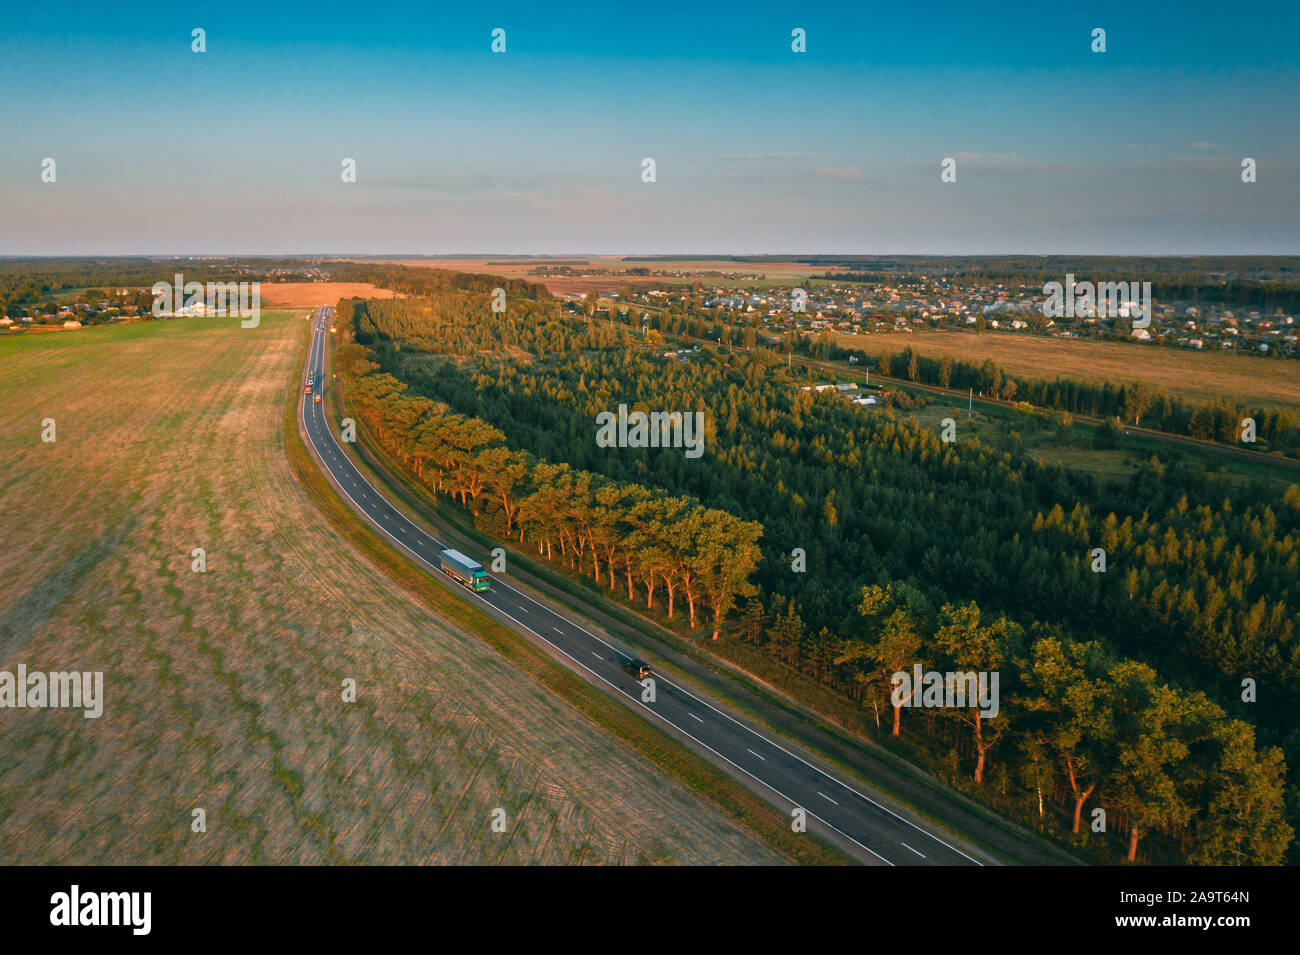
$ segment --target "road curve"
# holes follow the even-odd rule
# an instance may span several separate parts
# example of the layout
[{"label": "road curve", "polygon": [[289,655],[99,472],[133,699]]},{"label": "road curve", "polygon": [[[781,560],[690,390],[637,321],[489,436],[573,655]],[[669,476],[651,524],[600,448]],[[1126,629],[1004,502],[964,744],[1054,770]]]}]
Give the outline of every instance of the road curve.
[{"label": "road curve", "polygon": [[[343,450],[325,417],[324,403],[304,394],[300,407],[300,421],[316,457],[333,484],[360,515],[422,567],[526,637],[539,638],[565,657],[573,668],[644,717],[688,738],[715,762],[750,779],[763,797],[789,815],[796,807],[805,811],[810,832],[818,829],[865,863],[887,865],[982,865],[973,855],[978,851],[925,823],[914,823],[786,748],[774,734],[751,726],[656,673],[654,702],[642,702],[643,686],[622,668],[629,657],[582,627],[495,576],[490,590],[479,594],[454,583],[439,570],[439,553],[445,546],[405,516],[361,474]],[[314,374],[316,392],[324,390],[325,345],[332,308],[313,312],[311,345],[303,382]]]}]

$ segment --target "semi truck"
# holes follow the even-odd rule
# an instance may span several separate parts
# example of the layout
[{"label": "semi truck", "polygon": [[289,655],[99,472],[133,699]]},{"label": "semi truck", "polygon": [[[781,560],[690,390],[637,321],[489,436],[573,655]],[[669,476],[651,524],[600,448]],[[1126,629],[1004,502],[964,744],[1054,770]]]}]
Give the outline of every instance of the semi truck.
[{"label": "semi truck", "polygon": [[458,551],[451,549],[447,549],[440,552],[440,564],[442,571],[468,588],[480,592],[490,590],[490,578],[481,565]]}]

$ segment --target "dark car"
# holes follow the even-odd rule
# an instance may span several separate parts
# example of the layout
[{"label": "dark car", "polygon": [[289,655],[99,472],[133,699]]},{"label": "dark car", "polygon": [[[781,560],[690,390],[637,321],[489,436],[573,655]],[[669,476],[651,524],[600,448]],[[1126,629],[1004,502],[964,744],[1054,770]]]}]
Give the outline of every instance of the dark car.
[{"label": "dark car", "polygon": [[649,665],[638,658],[631,658],[624,665],[624,669],[638,680],[647,678],[652,675],[652,671]]}]

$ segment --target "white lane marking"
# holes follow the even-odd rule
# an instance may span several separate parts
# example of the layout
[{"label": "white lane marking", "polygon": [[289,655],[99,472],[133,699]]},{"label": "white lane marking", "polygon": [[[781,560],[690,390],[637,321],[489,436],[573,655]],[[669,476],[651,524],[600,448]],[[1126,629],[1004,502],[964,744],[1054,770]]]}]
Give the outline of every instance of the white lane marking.
[{"label": "white lane marking", "polygon": [[[639,706],[654,718],[660,720],[668,726],[681,732],[698,745],[734,768],[752,779],[792,805],[799,806],[796,802],[769,783],[735,762],[723,754],[686,731],[669,720],[659,712],[640,701],[639,697],[626,691],[586,666],[562,648],[552,644],[576,665],[607,685],[616,695],[620,695],[632,702],[634,706]],[[809,812],[812,817],[866,852],[892,867],[894,863],[828,822]],[[435,568],[431,563],[425,560],[415,551],[403,543],[379,525],[375,524],[376,528],[387,535],[394,543],[408,550],[416,560],[424,564],[432,572]],[[537,631],[515,618],[506,611],[501,612],[521,627],[541,639],[546,639]],[[506,585],[507,589],[511,590],[524,599],[530,599],[512,587]],[[352,500],[350,496],[340,485],[340,489],[348,499]],[[602,639],[592,637],[599,642],[609,647]],[[356,502],[351,502],[368,517]],[[330,436],[337,446],[337,441],[330,432]],[[478,593],[473,595],[483,599]]]},{"label": "white lane marking", "polygon": [[748,752],[760,759],[765,761],[765,757],[762,756],[751,749],[747,749],[747,753]]},{"label": "white lane marking", "polygon": [[559,628],[557,627],[553,627],[554,631],[563,635],[563,631]]},{"label": "white lane marking", "polygon": [[[799,804],[769,783],[669,720],[653,708],[642,702],[637,695],[628,692],[589,668],[562,648],[557,646],[557,650],[573,661],[575,665],[586,671],[612,689],[615,695],[619,695],[679,732],[721,760],[752,779],[793,806],[799,808]],[[892,867],[892,862],[812,812],[807,812],[810,816],[866,852]],[[545,637],[522,622],[504,613],[519,626],[541,639]]]},{"label": "white lane marking", "polygon": [[699,722],[703,723],[705,721],[693,713],[688,713],[688,715],[695,719]]},{"label": "white lane marking", "polygon": [[604,660],[604,657],[600,654],[593,651],[592,654],[594,656],[598,659]]},{"label": "white lane marking", "polygon": [[925,859],[925,855],[914,849],[905,843],[900,842],[900,846],[901,845],[920,856]]},{"label": "white lane marking", "polygon": [[[686,689],[660,676],[660,682],[688,696],[719,715],[733,723],[750,734],[784,752],[790,757],[799,761],[819,775],[863,800],[871,805],[904,823],[923,835],[937,842],[978,866],[983,866],[984,864],[966,854],[956,847],[951,845],[936,835],[925,830],[916,824],[836,778],[797,754],[790,751],[776,742],[763,736],[755,730],[719,708],[708,701],[697,696]],[[617,652],[612,646],[599,637],[591,633],[575,623],[569,621],[571,625],[589,637]],[[514,592],[521,598],[532,602],[532,598],[502,581],[501,586]],[[835,831],[846,837],[862,848],[872,851],[846,834],[837,829]],[[727,759],[727,762],[749,775],[753,775],[736,764]],[[770,789],[772,788],[769,783],[759,780]],[[790,798],[781,794],[785,799]],[[829,826],[825,821],[821,820],[825,824]],[[873,852],[872,855],[879,855]],[[721,758],[726,759],[723,755]]]},{"label": "white lane marking", "polygon": [[[558,650],[571,660],[575,665],[592,674],[592,676],[609,686],[614,693],[622,696],[668,726],[682,733],[698,745],[742,773],[751,778],[795,807],[800,805],[769,782],[760,778],[722,753],[695,737],[685,730],[669,720],[664,715],[653,708],[641,702],[637,695],[632,694],[621,688],[583,664],[562,648],[552,643]],[[339,484],[339,488],[342,492],[373,525],[382,533],[386,534],[395,544],[406,549],[415,558],[429,568],[430,572],[436,569],[433,564],[424,559],[420,554],[399,540],[376,522],[370,516],[344,489],[338,476],[331,474]],[[831,830],[848,840],[866,852],[892,867],[894,863],[843,831],[812,813],[807,813]],[[665,680],[665,682],[711,709],[730,720],[738,726],[748,731],[753,735],[768,742],[764,737],[706,701],[699,698],[685,690]],[[520,626],[540,639],[546,639],[542,634],[515,618],[507,612],[501,611],[508,617]],[[923,830],[884,807],[864,796],[863,798],[887,812],[923,832]],[[615,649],[605,641],[588,632],[584,628],[578,627],[580,631],[613,651]],[[807,765],[816,772],[831,779],[826,773],[791,752],[790,755]],[[515,593],[524,600],[533,601],[531,598],[509,585],[501,582],[505,588]],[[329,430],[329,436],[340,454],[343,454],[343,450],[334,436],[333,432]],[[320,451],[313,439],[312,444],[319,457]],[[480,594],[470,592],[475,596],[486,601]],[[958,850],[952,849],[965,857],[970,859]],[[983,865],[972,859],[977,865]],[[776,747],[785,751],[781,746]],[[935,837],[930,837],[942,842]],[[309,438],[311,435],[308,428]]]},{"label": "white lane marking", "polygon": [[839,803],[819,791],[818,790],[818,795],[830,802],[838,806]]}]

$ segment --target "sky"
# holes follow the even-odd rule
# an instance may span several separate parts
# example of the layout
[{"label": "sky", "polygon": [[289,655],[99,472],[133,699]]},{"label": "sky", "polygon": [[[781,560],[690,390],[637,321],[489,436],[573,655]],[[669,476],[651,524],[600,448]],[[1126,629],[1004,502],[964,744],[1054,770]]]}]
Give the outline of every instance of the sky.
[{"label": "sky", "polygon": [[[0,33],[0,255],[199,254],[889,254],[1300,254],[1300,4],[1140,3],[1019,4],[617,3],[225,3],[58,3],[7,5]],[[1257,182],[1242,183],[1241,162],[1254,158]],[[206,30],[206,53],[192,52],[193,29]],[[956,182],[941,182],[943,159],[955,159]],[[806,31],[806,53],[791,51],[793,29]],[[342,182],[343,160],[356,160],[356,182]],[[505,29],[505,53],[490,50],[495,28]],[[1106,29],[1106,52],[1091,51],[1097,27]],[[655,161],[655,182],[641,181],[645,158]],[[41,181],[45,159],[54,159],[55,182]]]}]

